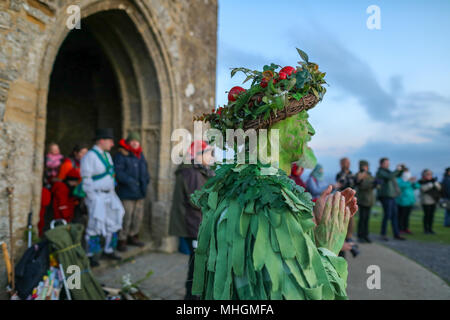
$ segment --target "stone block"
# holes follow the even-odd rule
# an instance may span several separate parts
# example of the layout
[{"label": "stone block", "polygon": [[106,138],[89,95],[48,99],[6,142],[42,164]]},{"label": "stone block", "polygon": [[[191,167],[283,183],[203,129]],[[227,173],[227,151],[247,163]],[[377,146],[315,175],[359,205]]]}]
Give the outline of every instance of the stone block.
[{"label": "stone block", "polygon": [[55,11],[58,7],[58,0],[33,0],[35,1],[42,4],[46,7],[52,11]]},{"label": "stone block", "polygon": [[23,0],[10,0],[10,9],[16,11],[20,11],[21,9],[23,4]]},{"label": "stone block", "polygon": [[152,212],[151,219],[152,217],[151,226],[151,233],[152,237],[156,242],[160,242],[164,237],[168,236],[169,213],[168,204],[161,201],[156,202],[152,203],[151,214]]},{"label": "stone block", "polygon": [[0,85],[0,102],[5,102],[7,99],[7,95],[8,91],[7,88],[5,88]]},{"label": "stone block", "polygon": [[54,19],[54,18],[48,16],[46,12],[45,14],[43,11],[36,8],[30,5],[26,4],[23,5],[25,6],[23,6],[26,12],[31,16],[40,21],[45,25],[50,23],[55,20]]},{"label": "stone block", "polygon": [[11,26],[11,17],[9,13],[7,12],[0,12],[0,29],[9,29]]},{"label": "stone block", "polygon": [[36,89],[33,84],[27,82],[22,80],[17,80],[11,84],[8,94],[8,100],[6,104],[5,117],[5,121],[10,121],[8,122],[22,124],[29,128],[33,128],[35,121],[35,111],[37,98]]},{"label": "stone block", "polygon": [[174,237],[165,237],[161,239],[161,244],[156,250],[160,252],[169,253],[173,253],[177,251],[178,249],[178,238]]},{"label": "stone block", "polygon": [[5,109],[5,103],[1,102],[0,103],[0,122],[4,121],[3,120]]}]

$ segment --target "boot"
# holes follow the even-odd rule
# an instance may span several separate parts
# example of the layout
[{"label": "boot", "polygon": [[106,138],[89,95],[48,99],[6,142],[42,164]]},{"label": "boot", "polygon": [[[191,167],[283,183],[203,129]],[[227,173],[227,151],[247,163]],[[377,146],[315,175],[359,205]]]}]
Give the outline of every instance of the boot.
[{"label": "boot", "polygon": [[127,250],[127,244],[126,240],[119,240],[118,244],[117,249],[119,252],[126,252]]},{"label": "boot", "polygon": [[92,257],[89,257],[89,261],[90,265],[91,268],[95,268],[95,267],[99,266],[99,263],[96,258]]},{"label": "boot", "polygon": [[146,244],[145,243],[141,241],[140,242],[137,236],[133,236],[128,238],[128,244],[133,246],[142,247]]},{"label": "boot", "polygon": [[122,258],[114,252],[110,253],[107,253],[103,252],[102,257],[103,259],[107,259],[111,260],[120,261],[122,260]]}]

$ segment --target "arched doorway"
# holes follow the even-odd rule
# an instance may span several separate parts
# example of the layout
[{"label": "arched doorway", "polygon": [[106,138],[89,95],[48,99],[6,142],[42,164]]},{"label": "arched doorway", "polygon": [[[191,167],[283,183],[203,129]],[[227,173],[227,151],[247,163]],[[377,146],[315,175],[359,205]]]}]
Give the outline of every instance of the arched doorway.
[{"label": "arched doorway", "polygon": [[[59,143],[63,152],[67,153],[76,142],[91,142],[96,127],[113,127],[118,140],[132,130],[140,132],[145,155],[149,164],[149,170],[152,178],[147,199],[147,212],[160,217],[166,217],[171,195],[172,184],[169,173],[172,168],[170,160],[170,133],[174,125],[174,112],[176,97],[173,91],[173,82],[165,51],[148,22],[148,18],[143,16],[137,8],[129,7],[124,10],[123,3],[128,1],[109,2],[110,9],[98,2],[82,11],[85,15],[81,22],[81,30],[61,30],[60,35],[55,37],[57,52],[54,52],[54,59],[47,58],[45,63],[52,63],[49,77],[46,110],[45,142],[55,141]],[[47,79],[42,75],[42,84],[45,88]],[[49,45],[50,54],[54,49]],[[143,225],[149,225],[148,219]],[[146,220],[151,216],[147,213]],[[37,137],[41,136],[38,130]],[[156,218],[160,221],[166,219]]]},{"label": "arched doorway", "polygon": [[96,128],[105,127],[113,128],[116,138],[122,134],[122,109],[119,88],[116,75],[108,58],[88,27],[78,30],[71,31],[64,41],[58,53],[51,76],[47,106],[46,145],[52,142],[56,142],[64,155],[68,155],[74,145],[91,143]]}]

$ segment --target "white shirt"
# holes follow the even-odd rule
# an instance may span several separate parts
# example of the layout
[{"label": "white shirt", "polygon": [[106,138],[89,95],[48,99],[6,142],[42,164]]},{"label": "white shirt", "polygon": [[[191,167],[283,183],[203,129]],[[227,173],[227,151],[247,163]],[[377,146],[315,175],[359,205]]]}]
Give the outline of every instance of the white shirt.
[{"label": "white shirt", "polygon": [[[92,197],[94,192],[102,190],[103,191],[109,190],[110,191],[114,190],[115,186],[115,182],[113,177],[109,174],[102,178],[94,181],[91,177],[102,174],[106,171],[106,167],[95,152],[90,150],[86,154],[81,161],[80,167],[84,192],[86,193],[88,197]],[[111,156],[109,152],[105,152],[97,146],[92,147],[102,155],[105,153],[107,157],[110,164],[112,165],[113,163]]]},{"label": "white shirt", "polygon": [[[87,236],[100,235],[107,235],[113,232],[116,232],[122,228],[122,220],[124,213],[124,209],[122,204],[115,192],[115,183],[114,179],[110,174],[106,175],[100,179],[94,181],[91,177],[103,174],[107,170],[103,162],[94,151],[90,150],[81,160],[81,165],[82,187],[87,196],[85,200],[89,215],[88,224],[86,230]],[[97,150],[101,155],[105,154],[110,164],[113,164],[112,158],[108,152],[105,152],[95,145],[93,149]]]}]

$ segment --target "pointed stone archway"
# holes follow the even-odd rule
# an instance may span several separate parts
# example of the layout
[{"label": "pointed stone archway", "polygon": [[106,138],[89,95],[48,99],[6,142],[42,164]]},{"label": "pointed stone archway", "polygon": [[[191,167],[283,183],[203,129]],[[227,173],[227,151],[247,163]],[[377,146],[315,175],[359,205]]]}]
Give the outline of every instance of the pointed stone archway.
[{"label": "pointed stone archway", "polygon": [[[54,140],[71,141],[70,136],[62,137],[62,132],[46,124],[47,119],[55,119],[55,110],[63,108],[64,92],[53,91],[59,80],[65,77],[73,80],[84,81],[80,74],[66,74],[64,67],[75,63],[69,59],[84,58],[91,50],[94,67],[84,60],[82,71],[90,71],[101,63],[104,67],[100,72],[91,72],[88,76],[90,82],[92,96],[85,96],[77,103],[86,104],[95,109],[94,113],[83,138],[92,135],[93,126],[100,126],[120,117],[121,121],[112,125],[116,129],[115,136],[125,136],[130,130],[140,131],[144,152],[147,159],[152,180],[147,199],[146,212],[147,221],[144,221],[143,236],[148,239],[149,234],[159,240],[165,236],[166,224],[172,191],[170,149],[171,144],[170,139],[171,133],[177,122],[175,109],[178,104],[168,55],[153,26],[150,13],[140,1],[114,0],[92,1],[81,8],[81,30],[69,30],[65,25],[65,21],[57,21],[54,26],[61,26],[54,33],[47,47],[39,78],[39,104],[35,138],[36,157],[43,155],[46,141]],[[37,176],[42,176],[42,168],[35,165],[34,170]],[[149,216],[153,224],[153,234],[148,233]],[[72,94],[81,94],[83,90],[71,90]],[[35,188],[40,188],[40,178],[35,184]],[[88,110],[85,105],[79,112]],[[35,195],[40,194],[40,190],[36,190]],[[89,89],[84,82],[84,89]],[[107,95],[110,88],[112,95]],[[112,118],[108,111],[114,114]],[[33,203],[38,204],[38,198]]]}]

